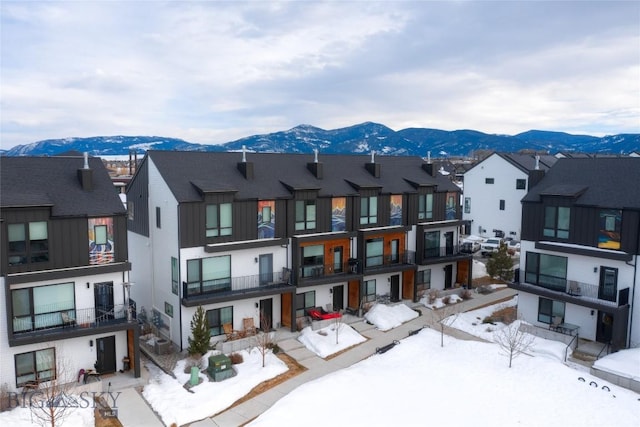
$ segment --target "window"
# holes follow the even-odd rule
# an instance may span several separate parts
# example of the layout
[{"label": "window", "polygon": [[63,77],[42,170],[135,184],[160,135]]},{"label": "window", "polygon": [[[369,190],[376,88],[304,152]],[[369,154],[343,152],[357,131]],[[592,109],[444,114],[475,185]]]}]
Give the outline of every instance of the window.
[{"label": "window", "polygon": [[521,190],[525,190],[526,188],[526,179],[517,179],[516,182],[516,189]]},{"label": "window", "polygon": [[617,298],[617,280],[618,270],[614,268],[606,267],[600,267],[600,280],[598,292],[598,298],[609,301],[615,302]]},{"label": "window", "polygon": [[161,209],[160,207],[156,207],[155,211],[156,215],[156,226],[159,230],[161,227]]},{"label": "window", "polygon": [[28,381],[35,381],[42,382],[56,379],[55,348],[49,348],[41,350],[25,353],[15,355],[16,387],[24,386]]},{"label": "window", "polygon": [[127,212],[127,216],[128,220],[133,220],[135,219],[134,212],[134,202],[128,200],[126,203]]},{"label": "window", "polygon": [[418,220],[433,219],[433,194],[419,194],[418,197]]},{"label": "window", "polygon": [[316,228],[316,206],[315,201],[307,201],[300,200],[296,201],[295,224],[295,231],[308,230],[312,230]]},{"label": "window", "polygon": [[231,271],[230,256],[220,256],[207,258],[190,260],[187,261],[187,297],[194,295],[221,292],[231,290]]},{"label": "window", "polygon": [[173,318],[173,307],[170,303],[166,302],[165,301],[164,306],[165,314],[172,318]]},{"label": "window", "polygon": [[333,264],[334,273],[339,273],[343,272],[343,248],[342,246],[338,246],[333,248],[334,257],[333,258]]},{"label": "window", "polygon": [[98,245],[107,245],[108,243],[108,229],[106,225],[95,225],[94,228],[95,244]]},{"label": "window", "polygon": [[501,199],[499,202],[499,209],[501,210],[505,210],[505,200]]},{"label": "window", "polygon": [[375,279],[373,280],[369,280],[364,282],[364,293],[363,297],[366,302],[372,302],[376,300],[376,281]]},{"label": "window", "polygon": [[464,204],[464,212],[468,214],[469,213],[471,212],[471,198],[469,197],[465,197]]},{"label": "window", "polygon": [[206,237],[211,237],[228,236],[232,235],[232,203],[223,203],[221,204],[210,204],[206,206]]},{"label": "window", "polygon": [[546,237],[555,237],[561,239],[568,239],[569,235],[570,217],[570,208],[566,207],[561,207],[547,206],[545,209],[545,215],[543,235]]},{"label": "window", "polygon": [[377,219],[377,199],[376,195],[371,197],[361,197],[360,224],[364,225],[369,224],[376,224],[378,220]]},{"label": "window", "polygon": [[206,317],[208,324],[210,336],[216,336],[224,334],[223,325],[229,323],[233,325],[233,306],[229,306],[224,308],[209,310],[206,311]]},{"label": "window", "polygon": [[176,295],[179,295],[179,271],[178,262],[177,258],[173,257],[171,259],[171,269],[172,293]]},{"label": "window", "polygon": [[494,184],[494,178],[485,178],[485,183],[488,184]]},{"label": "window", "polygon": [[16,333],[63,326],[62,313],[64,313],[72,319],[76,319],[75,306],[75,298],[74,283],[60,284],[13,290],[11,291],[13,318],[13,332]]},{"label": "window", "polygon": [[315,299],[315,291],[309,291],[301,294],[296,294],[296,317],[302,317],[306,315],[306,310],[310,308],[314,308],[316,306]]},{"label": "window", "polygon": [[567,258],[563,257],[537,253],[533,252],[527,252],[526,259],[525,282],[546,288],[563,292],[566,290],[567,264]]},{"label": "window", "polygon": [[416,277],[416,290],[418,299],[422,298],[431,287],[431,269],[425,269],[427,270],[418,271]]},{"label": "window", "polygon": [[365,250],[366,252],[365,267],[370,267],[383,265],[384,261],[383,254],[383,250],[384,242],[383,238],[377,238],[373,239],[366,240],[366,246]]},{"label": "window", "polygon": [[435,257],[440,256],[440,231],[432,231],[430,232],[425,232],[424,239],[424,258]]},{"label": "window", "polygon": [[302,277],[309,277],[322,276],[324,273],[324,245],[312,245],[302,247]]},{"label": "window", "polygon": [[14,224],[8,224],[8,259],[9,265],[17,265],[30,263],[45,262],[49,260],[48,247],[48,230],[46,221]]},{"label": "window", "polygon": [[565,314],[565,303],[560,301],[555,301],[550,299],[539,297],[538,317],[538,321],[544,323],[550,324],[553,323],[553,318],[558,317],[564,320]]},{"label": "window", "polygon": [[600,248],[617,250],[621,249],[621,230],[622,210],[601,210],[599,216],[599,223],[598,246]]}]

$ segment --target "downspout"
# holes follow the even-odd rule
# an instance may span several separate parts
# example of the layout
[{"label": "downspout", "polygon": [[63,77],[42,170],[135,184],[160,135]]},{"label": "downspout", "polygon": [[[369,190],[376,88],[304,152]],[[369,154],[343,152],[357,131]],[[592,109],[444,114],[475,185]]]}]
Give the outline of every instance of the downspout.
[{"label": "downspout", "polygon": [[183,288],[181,279],[182,275],[180,270],[181,262],[181,258],[180,233],[181,229],[180,224],[180,208],[179,203],[176,207],[177,211],[177,228],[178,240],[177,245],[178,251],[177,258],[179,282],[178,283],[178,296],[179,318],[180,347],[180,351],[184,351],[183,344],[183,333],[182,326],[183,328],[182,315],[182,296]]},{"label": "downspout", "polygon": [[640,248],[640,221],[638,221],[638,232],[636,248],[635,252],[635,261],[633,265],[634,269],[633,282],[630,299],[631,303],[631,307],[629,319],[629,328],[627,342],[627,348],[631,348],[631,341],[633,322],[633,316],[635,308],[634,306],[637,281],[638,273],[638,264]]}]

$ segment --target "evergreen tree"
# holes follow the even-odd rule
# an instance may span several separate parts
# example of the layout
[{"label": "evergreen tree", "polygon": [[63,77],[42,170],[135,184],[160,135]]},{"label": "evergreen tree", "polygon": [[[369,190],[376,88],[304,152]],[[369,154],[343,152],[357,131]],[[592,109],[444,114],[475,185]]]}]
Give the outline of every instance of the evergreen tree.
[{"label": "evergreen tree", "polygon": [[188,339],[189,346],[187,350],[190,355],[204,355],[209,350],[210,336],[209,327],[205,312],[201,305],[198,307],[190,323],[191,327],[191,335]]},{"label": "evergreen tree", "polygon": [[513,278],[513,262],[510,255],[508,254],[506,245],[501,245],[497,253],[495,253],[487,260],[486,269],[488,275],[494,278],[498,277],[499,278],[506,281],[511,281]]}]

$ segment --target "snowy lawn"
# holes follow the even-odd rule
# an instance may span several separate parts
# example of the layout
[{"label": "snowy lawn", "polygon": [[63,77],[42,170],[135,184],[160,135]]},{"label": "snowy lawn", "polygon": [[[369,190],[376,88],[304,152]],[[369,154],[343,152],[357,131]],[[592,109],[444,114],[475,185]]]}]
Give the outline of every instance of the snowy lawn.
[{"label": "snowy lawn", "polygon": [[302,330],[298,340],[307,348],[319,356],[324,358],[365,341],[367,340],[350,326],[342,322],[338,324],[333,324],[324,328],[314,331],[311,327],[307,327]]},{"label": "snowy lawn", "polygon": [[[68,409],[65,413],[64,419],[56,421],[56,425],[75,426],[93,426],[95,423],[93,402],[89,403],[89,397],[85,396],[84,400],[77,398],[80,407]],[[40,424],[37,418],[33,416],[31,410],[27,407],[18,406],[11,410],[0,413],[0,425],[4,426],[19,427],[29,427]],[[40,411],[38,408],[34,410]]]},{"label": "snowy lawn", "polygon": [[626,378],[630,378],[640,382],[640,348],[635,348],[618,351],[596,361],[593,366],[603,371],[609,372]]},{"label": "snowy lawn", "polygon": [[[149,366],[151,373],[149,384],[145,386],[142,394],[147,401],[160,416],[165,425],[177,424],[182,425],[211,416],[229,407],[237,400],[248,394],[250,390],[259,384],[287,371],[287,365],[271,352],[266,355],[265,367],[262,367],[262,355],[256,347],[249,351],[242,351],[236,352],[243,356],[243,363],[233,365],[237,372],[237,376],[218,382],[208,381],[206,374],[201,372],[199,376],[205,380],[188,391],[182,386],[190,380],[190,374],[184,374],[185,360],[179,361],[173,372],[176,378],[168,375],[155,366]],[[204,358],[204,370],[208,364],[208,356],[215,353],[209,352]]]},{"label": "snowy lawn", "polygon": [[[571,368],[552,358],[523,355],[514,360],[513,367],[508,369],[508,358],[501,353],[498,344],[458,340],[450,337],[441,348],[439,332],[424,328],[420,333],[406,339],[385,354],[373,356],[357,364],[302,385],[276,403],[248,426],[300,425],[324,427],[328,424],[369,427],[394,425],[403,426],[485,426],[489,427],[515,425],[524,426],[637,426],[640,403],[637,394]],[[605,384],[610,390],[602,389]],[[591,381],[598,386],[590,386]]]}]

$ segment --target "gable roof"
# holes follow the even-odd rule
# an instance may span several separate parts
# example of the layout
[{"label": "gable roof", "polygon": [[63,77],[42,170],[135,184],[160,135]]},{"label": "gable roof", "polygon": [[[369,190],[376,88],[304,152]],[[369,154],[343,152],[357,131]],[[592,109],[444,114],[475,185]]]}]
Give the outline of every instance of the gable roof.
[{"label": "gable roof", "polygon": [[[536,154],[503,153],[497,153],[503,158],[526,173],[528,173],[536,168]],[[538,155],[539,159],[538,163],[540,170],[548,170],[556,163],[558,159],[551,155]]]},{"label": "gable roof", "polygon": [[307,165],[314,162],[314,154],[256,153],[246,153],[246,161],[253,165],[253,179],[246,179],[237,166],[242,160],[242,152],[213,152],[161,151],[149,150],[145,161],[150,159],[157,168],[178,202],[201,201],[202,197],[198,188],[214,192],[235,192],[237,199],[269,199],[292,198],[292,191],[299,190],[317,191],[320,197],[345,196],[357,194],[356,188],[377,188],[383,193],[396,194],[415,192],[415,187],[410,182],[425,186],[436,186],[439,191],[460,191],[447,177],[429,175],[422,167],[424,161],[419,157],[393,156],[375,156],[375,163],[380,165],[380,178],[375,178],[364,165],[371,162],[371,157],[364,155],[320,155],[318,161],[322,168],[322,178],[316,178]]},{"label": "gable roof", "polygon": [[537,185],[532,188],[522,200],[526,202],[540,202],[542,197],[553,195],[575,198],[575,203],[579,205],[604,207],[620,209],[640,209],[640,158],[624,157],[616,158],[563,158],[558,160]]},{"label": "gable roof", "polygon": [[83,156],[75,157],[14,157],[0,156],[0,208],[19,207],[51,207],[51,216],[105,216],[127,213],[100,158],[88,158],[89,167],[92,171],[92,191],[84,191],[77,172],[84,166]]}]

